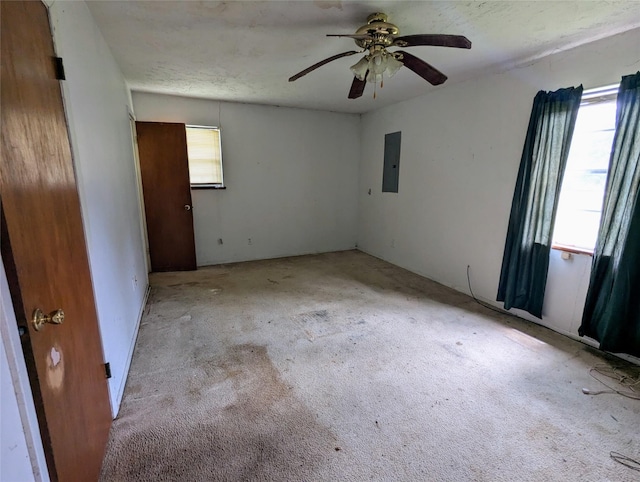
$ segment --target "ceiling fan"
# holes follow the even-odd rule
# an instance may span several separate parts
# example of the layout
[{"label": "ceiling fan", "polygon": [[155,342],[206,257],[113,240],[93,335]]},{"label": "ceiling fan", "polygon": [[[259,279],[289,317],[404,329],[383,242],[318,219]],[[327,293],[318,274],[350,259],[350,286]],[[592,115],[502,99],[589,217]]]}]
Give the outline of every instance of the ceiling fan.
[{"label": "ceiling fan", "polygon": [[351,67],[354,77],[348,97],[354,99],[361,97],[364,91],[367,81],[383,85],[383,73],[391,78],[403,65],[411,70],[433,85],[439,85],[446,81],[447,76],[424,61],[404,51],[388,51],[387,47],[438,46],[471,49],[471,43],[466,37],[458,35],[436,34],[423,34],[400,36],[398,26],[387,22],[388,18],[385,13],[372,13],[367,19],[367,25],[362,26],[353,34],[328,34],[327,37],[348,37],[353,39],[362,50],[344,52],[325,59],[305,69],[289,78],[290,83],[322,66],[340,58],[364,52],[368,52],[361,60]]}]

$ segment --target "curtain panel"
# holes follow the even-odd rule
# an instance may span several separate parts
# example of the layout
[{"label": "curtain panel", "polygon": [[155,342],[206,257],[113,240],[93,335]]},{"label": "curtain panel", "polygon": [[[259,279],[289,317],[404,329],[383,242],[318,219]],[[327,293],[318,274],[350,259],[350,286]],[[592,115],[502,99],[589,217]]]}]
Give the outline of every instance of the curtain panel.
[{"label": "curtain panel", "polygon": [[601,221],[591,270],[590,281],[579,335],[593,338],[600,342],[600,348],[607,351],[627,353],[640,357],[640,140],[640,72],[633,75],[623,77],[619,89],[617,100],[616,127],[608,174]]},{"label": "curtain panel", "polygon": [[503,301],[505,309],[516,308],[525,310],[538,318],[542,318],[542,307],[547,277],[553,225],[555,218],[557,202],[583,88],[579,86],[549,92],[539,91],[535,97],[519,168],[512,204],[498,290],[497,301]]}]

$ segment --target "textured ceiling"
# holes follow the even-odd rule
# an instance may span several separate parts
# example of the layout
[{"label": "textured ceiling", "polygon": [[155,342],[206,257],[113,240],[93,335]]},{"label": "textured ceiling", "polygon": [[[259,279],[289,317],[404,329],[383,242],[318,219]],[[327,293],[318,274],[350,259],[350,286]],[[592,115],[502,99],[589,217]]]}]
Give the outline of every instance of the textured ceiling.
[{"label": "textured ceiling", "polygon": [[[423,94],[472,77],[534,59],[640,26],[640,2],[636,1],[441,1],[299,1],[89,1],[88,5],[132,90],[164,93],[231,101],[278,105],[345,112],[362,113]],[[388,13],[390,21],[400,28],[401,34],[438,33],[466,35],[473,43],[472,50],[436,47],[413,47],[406,49],[443,72],[450,78],[443,86],[433,87],[404,67],[377,92],[377,99],[373,99],[373,86],[369,83],[362,98],[348,101],[347,94],[353,77],[348,68],[361,57],[357,55],[336,60],[292,83],[286,80],[293,74],[331,55],[358,48],[350,38],[326,38],[327,33],[352,33],[366,22],[366,16],[377,11]]]}]

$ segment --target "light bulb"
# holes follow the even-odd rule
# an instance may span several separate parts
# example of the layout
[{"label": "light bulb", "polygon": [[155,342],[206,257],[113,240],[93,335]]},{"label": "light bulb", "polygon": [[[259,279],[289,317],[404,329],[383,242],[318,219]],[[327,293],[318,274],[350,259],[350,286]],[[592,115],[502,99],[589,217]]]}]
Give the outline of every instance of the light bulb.
[{"label": "light bulb", "polygon": [[369,71],[376,75],[381,74],[386,70],[387,66],[387,60],[386,56],[383,51],[375,51],[371,56],[369,63]]}]

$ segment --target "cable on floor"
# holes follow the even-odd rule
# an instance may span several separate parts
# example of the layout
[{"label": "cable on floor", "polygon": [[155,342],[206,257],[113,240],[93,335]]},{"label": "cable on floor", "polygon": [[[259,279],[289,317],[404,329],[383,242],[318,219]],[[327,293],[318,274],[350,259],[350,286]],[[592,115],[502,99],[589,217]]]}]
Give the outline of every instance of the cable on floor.
[{"label": "cable on floor", "polygon": [[474,294],[471,286],[470,277],[470,265],[467,266],[467,274],[468,286],[472,299],[482,306],[486,308],[501,314],[510,316],[515,318],[522,319],[516,315],[507,311],[497,308],[493,306],[478,299]]},{"label": "cable on floor", "polygon": [[[632,376],[626,374],[621,371],[623,367],[615,366],[611,366],[604,364],[600,364],[592,367],[589,371],[591,377],[609,389],[607,390],[594,391],[584,388],[582,390],[585,395],[598,395],[608,393],[614,393],[631,399],[640,400],[640,372]],[[603,380],[602,377],[606,377],[615,381],[626,389],[619,389],[615,388]]]},{"label": "cable on floor", "polygon": [[640,462],[627,456],[614,451],[610,451],[610,457],[617,462],[627,467],[640,472]]},{"label": "cable on floor", "polygon": [[[582,388],[582,392],[587,395],[598,395],[606,393],[614,393],[631,399],[640,400],[640,373],[632,377],[620,372],[622,367],[614,367],[604,364],[593,366],[588,373],[595,379],[608,388],[608,390],[604,390],[594,391],[586,388]],[[480,300],[476,297],[472,289],[470,278],[470,265],[467,265],[467,278],[469,291],[474,301],[486,308],[501,314],[506,315],[520,319],[517,315],[495,307]],[[605,377],[611,378],[629,390],[619,390],[611,386],[595,375],[594,372]]]}]

